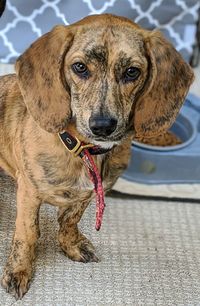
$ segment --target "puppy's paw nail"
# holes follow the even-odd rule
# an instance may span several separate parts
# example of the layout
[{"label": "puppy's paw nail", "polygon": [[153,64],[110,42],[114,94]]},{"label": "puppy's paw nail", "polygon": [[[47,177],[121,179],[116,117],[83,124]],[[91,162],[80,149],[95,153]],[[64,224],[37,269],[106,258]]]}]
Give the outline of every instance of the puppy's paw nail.
[{"label": "puppy's paw nail", "polygon": [[84,245],[80,247],[80,253],[82,260],[79,260],[85,263],[90,262],[99,262],[99,258],[95,255],[94,250],[94,249],[89,246],[88,247],[86,243],[85,247]]},{"label": "puppy's paw nail", "polygon": [[62,249],[67,256],[71,259],[75,261],[86,263],[89,262],[99,262],[99,260],[97,256],[95,254],[95,249],[91,242],[86,238],[84,236],[84,239],[80,240],[74,245],[67,245],[63,243],[60,244]]},{"label": "puppy's paw nail", "polygon": [[28,290],[30,286],[30,279],[29,274],[25,271],[13,272],[6,269],[4,272],[1,282],[2,287],[5,288],[6,291],[11,294],[17,299],[15,300],[21,299]]}]

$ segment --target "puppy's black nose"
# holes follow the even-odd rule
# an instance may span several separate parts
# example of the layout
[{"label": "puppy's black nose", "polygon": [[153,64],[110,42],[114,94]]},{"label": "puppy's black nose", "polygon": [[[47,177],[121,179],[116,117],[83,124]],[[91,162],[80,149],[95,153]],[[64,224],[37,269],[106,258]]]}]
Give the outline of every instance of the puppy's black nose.
[{"label": "puppy's black nose", "polygon": [[93,134],[99,136],[108,136],[114,132],[117,126],[117,120],[113,118],[109,117],[97,116],[91,116],[89,120],[89,126]]}]

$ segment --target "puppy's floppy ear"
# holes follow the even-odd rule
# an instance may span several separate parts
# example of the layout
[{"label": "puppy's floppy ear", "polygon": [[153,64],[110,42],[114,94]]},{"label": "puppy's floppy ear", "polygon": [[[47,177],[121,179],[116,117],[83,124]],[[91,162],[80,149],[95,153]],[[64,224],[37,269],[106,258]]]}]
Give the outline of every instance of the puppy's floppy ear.
[{"label": "puppy's floppy ear", "polygon": [[168,41],[166,41],[160,33],[156,31],[151,32],[147,31],[144,31],[146,51],[149,62],[149,76],[144,88],[144,93],[138,100],[135,107],[134,122],[136,137],[152,137],[160,134],[169,128],[175,119],[184,100],[184,99],[193,80],[193,72],[189,65],[183,60],[181,56]]},{"label": "puppy's floppy ear", "polygon": [[19,86],[24,99],[24,101],[30,113],[36,122],[44,129],[53,133],[61,131],[65,128],[71,116],[70,99],[70,95],[69,90],[65,81],[63,70],[64,58],[72,43],[73,36],[68,27],[62,26],[56,26],[52,31],[44,35],[31,45],[18,59],[16,63],[16,70]]}]

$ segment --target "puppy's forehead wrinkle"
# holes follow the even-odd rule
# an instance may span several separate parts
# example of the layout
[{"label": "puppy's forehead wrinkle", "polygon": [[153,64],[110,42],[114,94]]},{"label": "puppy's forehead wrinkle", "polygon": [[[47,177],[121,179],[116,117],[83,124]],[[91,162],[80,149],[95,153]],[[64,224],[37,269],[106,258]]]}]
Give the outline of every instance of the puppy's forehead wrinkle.
[{"label": "puppy's forehead wrinkle", "polygon": [[87,49],[84,51],[85,55],[88,60],[95,60],[101,63],[107,63],[108,57],[108,50],[106,46],[98,45],[94,46],[90,47],[92,48]]},{"label": "puppy's forehead wrinkle", "polygon": [[128,68],[128,65],[129,67],[132,61],[132,57],[126,56],[128,55],[124,52],[122,50],[119,54],[118,60],[116,64],[121,68],[123,69],[124,68]]},{"label": "puppy's forehead wrinkle", "polygon": [[[105,51],[107,55],[109,51],[112,53],[117,50],[115,48],[119,49],[124,48],[124,50],[129,49],[134,49],[136,54],[137,52],[144,54],[144,39],[142,35],[138,29],[133,27],[127,26],[122,27],[118,25],[108,25],[106,26],[100,26],[88,27],[77,33],[77,37],[75,37],[74,41],[82,51],[87,50],[93,50],[95,55],[99,55],[100,53],[100,58],[102,58],[102,52],[105,56]],[[79,43],[81,39],[81,44]]]}]

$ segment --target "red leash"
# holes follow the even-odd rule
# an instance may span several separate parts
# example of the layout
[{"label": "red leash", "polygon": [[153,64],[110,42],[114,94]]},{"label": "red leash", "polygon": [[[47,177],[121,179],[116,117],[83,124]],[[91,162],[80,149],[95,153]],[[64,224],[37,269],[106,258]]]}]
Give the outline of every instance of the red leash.
[{"label": "red leash", "polygon": [[86,148],[83,152],[83,156],[82,159],[88,171],[90,178],[94,185],[94,190],[96,194],[96,222],[95,227],[97,231],[100,230],[101,224],[102,224],[103,214],[105,206],[104,195],[104,191],[101,178],[97,167],[92,157],[87,149]]},{"label": "red leash", "polygon": [[99,146],[95,146],[91,144],[85,144],[80,142],[77,138],[72,136],[72,135],[65,131],[66,132],[60,133],[59,132],[59,137],[67,149],[76,156],[80,156],[84,163],[88,172],[89,176],[91,180],[94,185],[94,190],[96,194],[96,222],[95,226],[96,230],[100,230],[100,229],[102,222],[103,214],[105,206],[104,195],[104,191],[100,174],[99,173],[98,169],[91,155],[94,155],[103,154],[111,150],[109,149],[100,148]]}]

